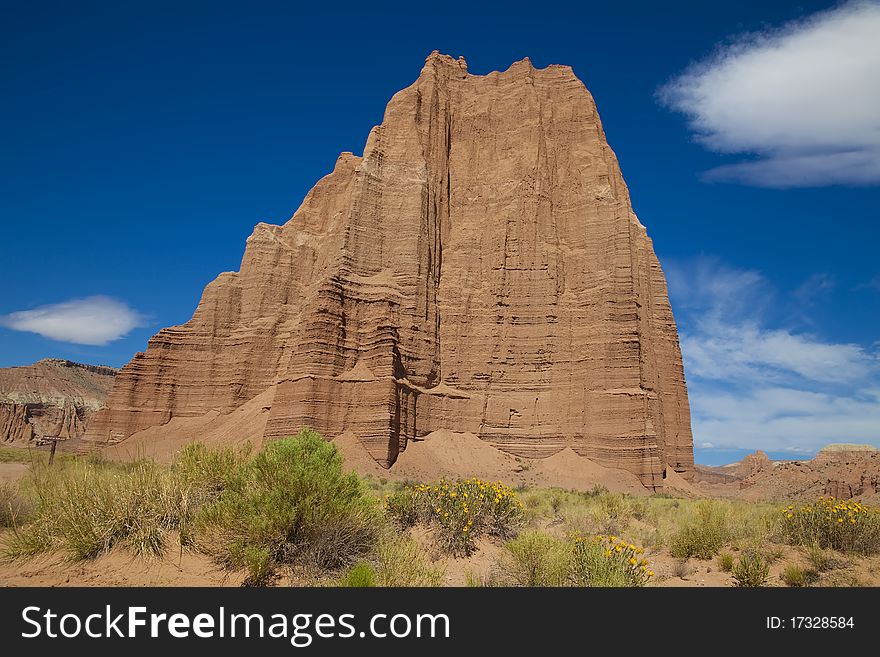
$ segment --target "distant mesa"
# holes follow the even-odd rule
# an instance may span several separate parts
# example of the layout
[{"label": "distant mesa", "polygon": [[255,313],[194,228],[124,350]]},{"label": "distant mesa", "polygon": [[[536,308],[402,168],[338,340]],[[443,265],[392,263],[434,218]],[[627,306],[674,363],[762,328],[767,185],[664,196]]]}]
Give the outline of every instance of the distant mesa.
[{"label": "distant mesa", "polygon": [[825,446],[818,454],[825,454],[841,452],[879,452],[878,448],[868,444],[836,443]]},{"label": "distant mesa", "polygon": [[87,365],[61,359],[43,359],[29,366],[0,368],[0,443],[24,445],[47,436],[56,436],[67,439],[77,439],[82,436],[92,415],[102,407],[112,387],[117,369],[105,366]]},{"label": "distant mesa", "polygon": [[831,496],[843,500],[856,498],[874,504],[880,501],[880,451],[871,445],[831,444],[819,451],[813,459],[771,461],[762,450],[746,456],[742,461],[722,466],[696,466],[694,481],[702,494],[751,500],[814,500],[820,496]]},{"label": "distant mesa", "polygon": [[[362,156],[341,153],[332,172],[317,182],[291,219],[281,226],[258,223],[247,243],[239,272],[224,272],[208,285],[190,321],[161,331],[120,371],[106,405],[91,421],[86,436],[94,445],[169,445],[193,438],[228,440],[231,424],[261,440],[291,435],[307,424],[328,437],[351,436],[378,468],[389,468],[415,443],[438,431],[471,435],[504,455],[526,459],[576,456],[607,469],[628,472],[649,489],[662,489],[667,476],[689,479],[694,469],[690,415],[678,338],[663,273],[645,229],[636,216],[615,155],[608,144],[592,96],[568,66],[534,67],[528,59],[484,76],[468,73],[466,61],[432,52],[416,82],[390,99],[382,124],[370,130]],[[450,451],[466,443],[448,441]]]}]

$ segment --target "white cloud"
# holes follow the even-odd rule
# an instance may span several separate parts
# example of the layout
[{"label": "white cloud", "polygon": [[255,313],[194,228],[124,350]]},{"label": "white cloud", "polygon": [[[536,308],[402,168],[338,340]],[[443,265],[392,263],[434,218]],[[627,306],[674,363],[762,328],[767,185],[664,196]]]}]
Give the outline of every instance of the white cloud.
[{"label": "white cloud", "polygon": [[829,282],[822,274],[812,276],[788,295],[774,290],[759,271],[734,269],[713,258],[702,257],[690,262],[669,262],[666,266],[669,289],[680,330],[683,357],[690,396],[695,444],[709,450],[738,448],[810,452],[832,442],[864,442],[880,446],[880,361],[877,354],[862,345],[827,341],[816,335],[800,333],[774,322],[774,313],[785,316],[785,305],[802,306],[805,291],[827,294]]},{"label": "white cloud", "polygon": [[880,406],[877,399],[857,392],[850,394],[818,393],[788,388],[757,387],[751,390],[700,394],[692,402],[694,417],[694,435],[711,436],[715,447],[810,452],[815,451],[832,442],[868,443],[880,446]]},{"label": "white cloud", "polygon": [[727,325],[717,322],[701,324],[697,331],[686,333],[683,338],[683,350],[690,373],[701,378],[728,381],[734,380],[757,381],[784,381],[796,378],[817,382],[835,383],[862,380],[876,368],[870,355],[859,345],[823,342],[812,336],[795,334],[785,329],[768,329],[749,322]]},{"label": "white cloud", "polygon": [[0,317],[0,325],[19,331],[32,332],[51,339],[80,344],[101,346],[123,337],[134,328],[144,325],[144,317],[125,303],[107,296],[92,296],[54,304],[45,305],[33,309],[14,312]]},{"label": "white cloud", "polygon": [[[825,341],[813,335],[795,332],[790,329],[767,326],[769,310],[783,307],[777,293],[760,272],[729,267],[715,258],[701,257],[687,263],[669,261],[666,266],[668,284],[674,307],[679,314],[682,349],[689,375],[719,381],[769,381],[789,384],[806,381],[833,383],[862,381],[878,371],[877,359],[860,345]],[[805,298],[812,300],[834,287],[826,274],[814,274],[791,294],[797,308],[805,305]]]},{"label": "white cloud", "polygon": [[742,36],[729,45],[720,47],[714,56],[696,64],[661,89],[658,96],[666,105],[687,115],[699,142],[720,153],[747,153],[758,158],[718,167],[708,172],[706,178],[772,187],[818,186],[836,184],[880,184],[880,2],[858,0],[783,26],[779,29]]}]

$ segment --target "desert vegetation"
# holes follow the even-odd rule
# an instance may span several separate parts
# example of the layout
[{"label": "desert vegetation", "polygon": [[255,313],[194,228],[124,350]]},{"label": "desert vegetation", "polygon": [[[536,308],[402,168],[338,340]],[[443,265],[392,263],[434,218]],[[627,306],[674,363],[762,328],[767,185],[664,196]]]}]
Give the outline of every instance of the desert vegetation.
[{"label": "desert vegetation", "polygon": [[266,444],[260,449],[187,446],[167,466],[145,459],[122,463],[87,457],[65,457],[49,467],[44,459],[27,454],[28,472],[18,483],[0,483],[0,548],[7,570],[38,555],[57,555],[81,565],[120,551],[142,560],[168,560],[186,554],[198,555],[219,572],[238,574],[235,581],[248,585],[409,586],[619,586],[694,585],[757,586],[848,586],[874,583],[880,562],[880,512],[860,502],[822,498],[811,504],[787,505],[710,499],[677,499],[664,495],[633,497],[597,487],[588,491],[519,488],[473,478],[424,482],[390,481],[348,473],[336,447],[308,428],[296,436]]},{"label": "desert vegetation", "polygon": [[436,541],[443,550],[455,556],[466,556],[474,551],[476,538],[484,534],[501,538],[511,538],[523,522],[523,507],[513,490],[500,483],[491,483],[474,478],[452,482],[442,480],[434,485],[420,484],[406,487],[385,498],[385,509],[404,529],[420,522],[430,525],[436,529]]}]

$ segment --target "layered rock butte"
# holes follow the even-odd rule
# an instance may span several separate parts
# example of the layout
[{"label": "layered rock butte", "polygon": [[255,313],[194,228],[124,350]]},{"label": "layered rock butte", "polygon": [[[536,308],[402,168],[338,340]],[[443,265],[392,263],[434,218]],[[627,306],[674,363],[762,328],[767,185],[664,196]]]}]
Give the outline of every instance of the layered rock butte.
[{"label": "layered rock butte", "polygon": [[111,388],[117,371],[113,367],[86,365],[62,359],[45,359],[29,366],[0,368],[0,443],[26,443],[48,436],[56,436],[68,439],[82,436],[92,415],[102,407]]},{"label": "layered rock butte", "polygon": [[688,476],[694,468],[690,416],[677,333],[662,272],[645,229],[635,215],[616,158],[607,143],[592,96],[568,66],[535,69],[528,59],[487,75],[469,75],[465,61],[436,53],[430,55],[416,82],[390,99],[382,124],[371,129],[362,157],[343,152],[332,171],[315,185],[291,219],[282,226],[259,223],[247,243],[240,271],[223,273],[207,286],[191,321],[161,331],[120,372],[106,406],[93,420],[86,437],[99,444],[114,443],[175,418],[230,412],[264,392],[270,400],[264,438],[284,437],[308,424],[330,438],[351,431],[380,465],[389,467],[409,442],[441,429],[472,433],[505,453],[543,459],[567,448],[598,463],[631,471],[648,487],[661,488],[667,467]]}]

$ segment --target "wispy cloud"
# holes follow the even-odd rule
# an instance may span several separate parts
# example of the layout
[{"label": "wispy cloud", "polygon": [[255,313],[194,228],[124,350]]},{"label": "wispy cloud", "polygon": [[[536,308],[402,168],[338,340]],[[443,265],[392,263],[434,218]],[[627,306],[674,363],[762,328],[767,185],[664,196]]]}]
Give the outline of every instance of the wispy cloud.
[{"label": "wispy cloud", "polygon": [[751,153],[756,158],[718,167],[706,173],[707,179],[771,187],[819,186],[837,184],[880,184],[880,65],[880,2],[859,0],[768,31],[744,35],[719,48],[713,56],[695,64],[658,91],[661,102],[687,116],[698,141],[719,153]]},{"label": "wispy cloud", "polygon": [[880,363],[873,347],[830,341],[816,335],[797,332],[779,323],[777,316],[787,315],[779,309],[787,305],[802,305],[805,294],[812,299],[829,292],[829,283],[820,273],[789,293],[774,289],[760,272],[733,268],[716,259],[705,257],[686,262],[670,262],[666,265],[669,288],[680,329],[683,355],[691,402],[695,443],[707,449],[740,448],[810,452],[830,442],[865,442],[880,445]]},{"label": "wispy cloud", "polygon": [[813,392],[789,388],[760,386],[752,389],[738,389],[728,392],[709,390],[697,395],[693,402],[695,435],[712,436],[712,446],[798,452],[813,452],[832,442],[870,443],[880,447],[880,398],[875,391],[863,390],[833,394]]},{"label": "wispy cloud", "polygon": [[826,272],[819,272],[811,276],[794,291],[793,295],[802,305],[809,306],[813,305],[819,302],[830,294],[836,285],[834,277]]},{"label": "wispy cloud", "polygon": [[14,312],[0,317],[0,325],[18,331],[32,332],[51,339],[79,344],[100,346],[121,338],[137,327],[144,326],[145,317],[122,301],[106,296],[92,296],[54,304],[44,305],[33,309]]}]

